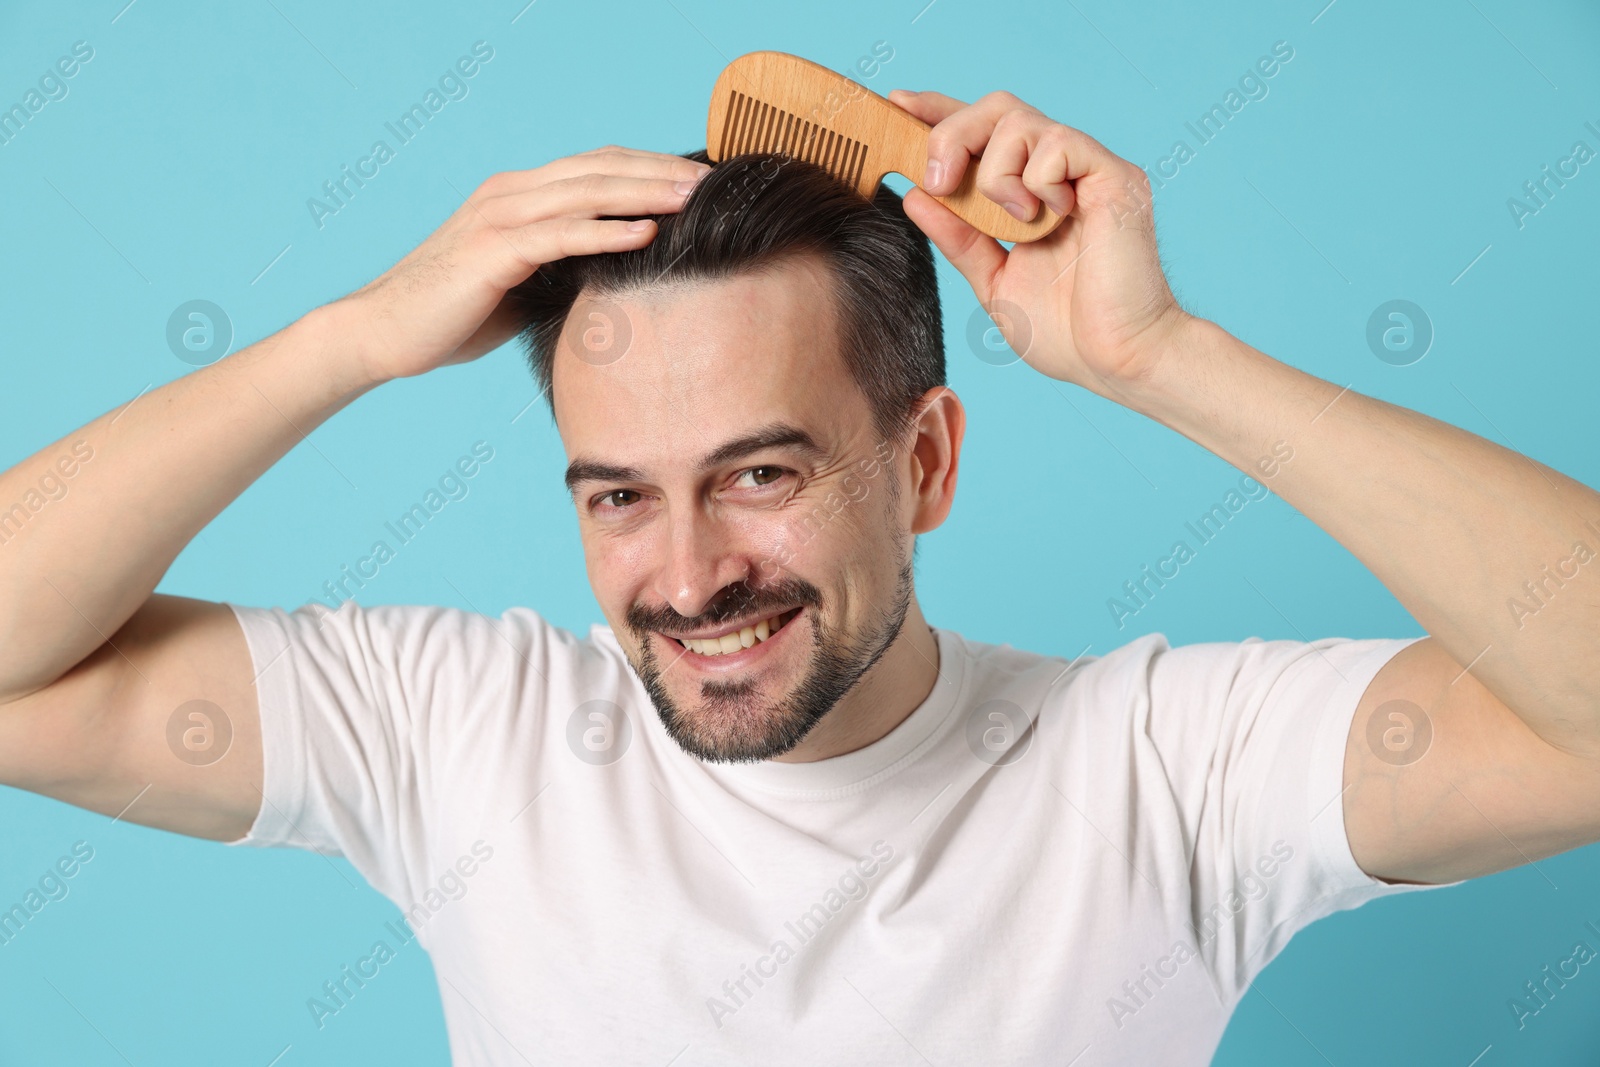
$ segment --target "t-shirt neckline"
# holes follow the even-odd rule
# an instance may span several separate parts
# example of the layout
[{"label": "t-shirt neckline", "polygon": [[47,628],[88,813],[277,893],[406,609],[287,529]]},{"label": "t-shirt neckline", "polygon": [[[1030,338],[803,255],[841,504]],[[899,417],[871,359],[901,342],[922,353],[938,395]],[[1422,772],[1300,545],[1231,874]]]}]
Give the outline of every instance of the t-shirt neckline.
[{"label": "t-shirt neckline", "polygon": [[818,761],[794,763],[769,760],[750,764],[701,764],[713,775],[767,792],[795,797],[835,795],[862,790],[910,765],[947,721],[965,683],[965,659],[958,635],[930,626],[939,648],[938,676],[926,699],[885,736],[857,750]]}]

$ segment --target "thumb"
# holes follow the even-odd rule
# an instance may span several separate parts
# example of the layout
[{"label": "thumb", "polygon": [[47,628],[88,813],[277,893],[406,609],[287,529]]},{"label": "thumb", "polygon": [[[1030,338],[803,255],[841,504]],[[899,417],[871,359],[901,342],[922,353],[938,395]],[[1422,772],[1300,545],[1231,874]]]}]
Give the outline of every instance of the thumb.
[{"label": "thumb", "polygon": [[902,201],[907,215],[964,277],[985,307],[989,304],[995,277],[1005,265],[1008,255],[1000,243],[967,223],[919,186],[913,186]]}]

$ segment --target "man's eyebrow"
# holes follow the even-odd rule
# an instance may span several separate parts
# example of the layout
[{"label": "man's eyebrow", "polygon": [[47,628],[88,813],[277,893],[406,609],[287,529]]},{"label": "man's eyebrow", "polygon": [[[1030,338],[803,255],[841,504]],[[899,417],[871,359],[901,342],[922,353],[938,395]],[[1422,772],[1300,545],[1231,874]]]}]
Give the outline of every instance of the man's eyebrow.
[{"label": "man's eyebrow", "polygon": [[712,469],[756,452],[768,449],[789,448],[800,452],[810,458],[819,460],[826,458],[827,452],[805,431],[790,424],[775,423],[730,441],[715,449],[700,460],[696,466],[697,473],[704,473]]},{"label": "man's eyebrow", "polygon": [[565,475],[565,484],[570,495],[575,495],[578,485],[589,482],[625,482],[642,480],[642,473],[636,468],[614,465],[592,460],[576,459],[568,465]]},{"label": "man's eyebrow", "polygon": [[[724,443],[701,458],[695,465],[696,473],[702,473],[750,454],[767,449],[792,448],[813,459],[825,459],[828,453],[804,430],[787,423],[774,423]],[[574,495],[578,486],[591,481],[625,482],[641,480],[644,476],[640,469],[579,457],[569,463],[564,477],[568,493]]]}]

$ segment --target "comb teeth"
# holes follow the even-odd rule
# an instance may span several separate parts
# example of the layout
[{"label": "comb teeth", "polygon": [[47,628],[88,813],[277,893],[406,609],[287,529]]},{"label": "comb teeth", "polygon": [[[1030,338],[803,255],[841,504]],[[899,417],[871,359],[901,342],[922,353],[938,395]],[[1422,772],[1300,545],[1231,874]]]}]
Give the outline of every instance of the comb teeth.
[{"label": "comb teeth", "polygon": [[764,151],[778,152],[795,159],[817,164],[859,190],[867,146],[738,91],[733,91],[722,133],[720,159],[747,152]]}]

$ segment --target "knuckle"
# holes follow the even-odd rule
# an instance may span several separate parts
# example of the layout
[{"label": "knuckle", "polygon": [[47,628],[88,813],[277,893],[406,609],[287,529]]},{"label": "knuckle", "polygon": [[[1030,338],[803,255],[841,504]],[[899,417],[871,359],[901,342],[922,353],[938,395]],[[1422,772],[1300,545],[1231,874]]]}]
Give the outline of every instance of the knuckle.
[{"label": "knuckle", "polygon": [[501,171],[489,175],[484,181],[480,187],[486,189],[497,192],[503,189],[508,182],[510,178],[509,172]]},{"label": "knuckle", "polygon": [[1040,143],[1052,149],[1064,150],[1072,139],[1072,130],[1063,124],[1052,122],[1044,130],[1040,136]]},{"label": "knuckle", "polygon": [[1037,119],[1038,114],[1025,106],[1011,107],[1001,115],[997,125],[1009,128],[1032,123]]},{"label": "knuckle", "polygon": [[502,197],[494,197],[477,204],[474,213],[474,219],[478,224],[477,228],[491,230],[512,224],[516,221],[508,206],[508,201]]},{"label": "knuckle", "polygon": [[1020,179],[1015,175],[1002,175],[991,171],[980,164],[975,184],[979,192],[986,194],[995,195],[1005,194],[1009,199]]},{"label": "knuckle", "polygon": [[577,220],[568,216],[545,220],[540,227],[543,233],[563,255],[571,254],[575,243]]}]

